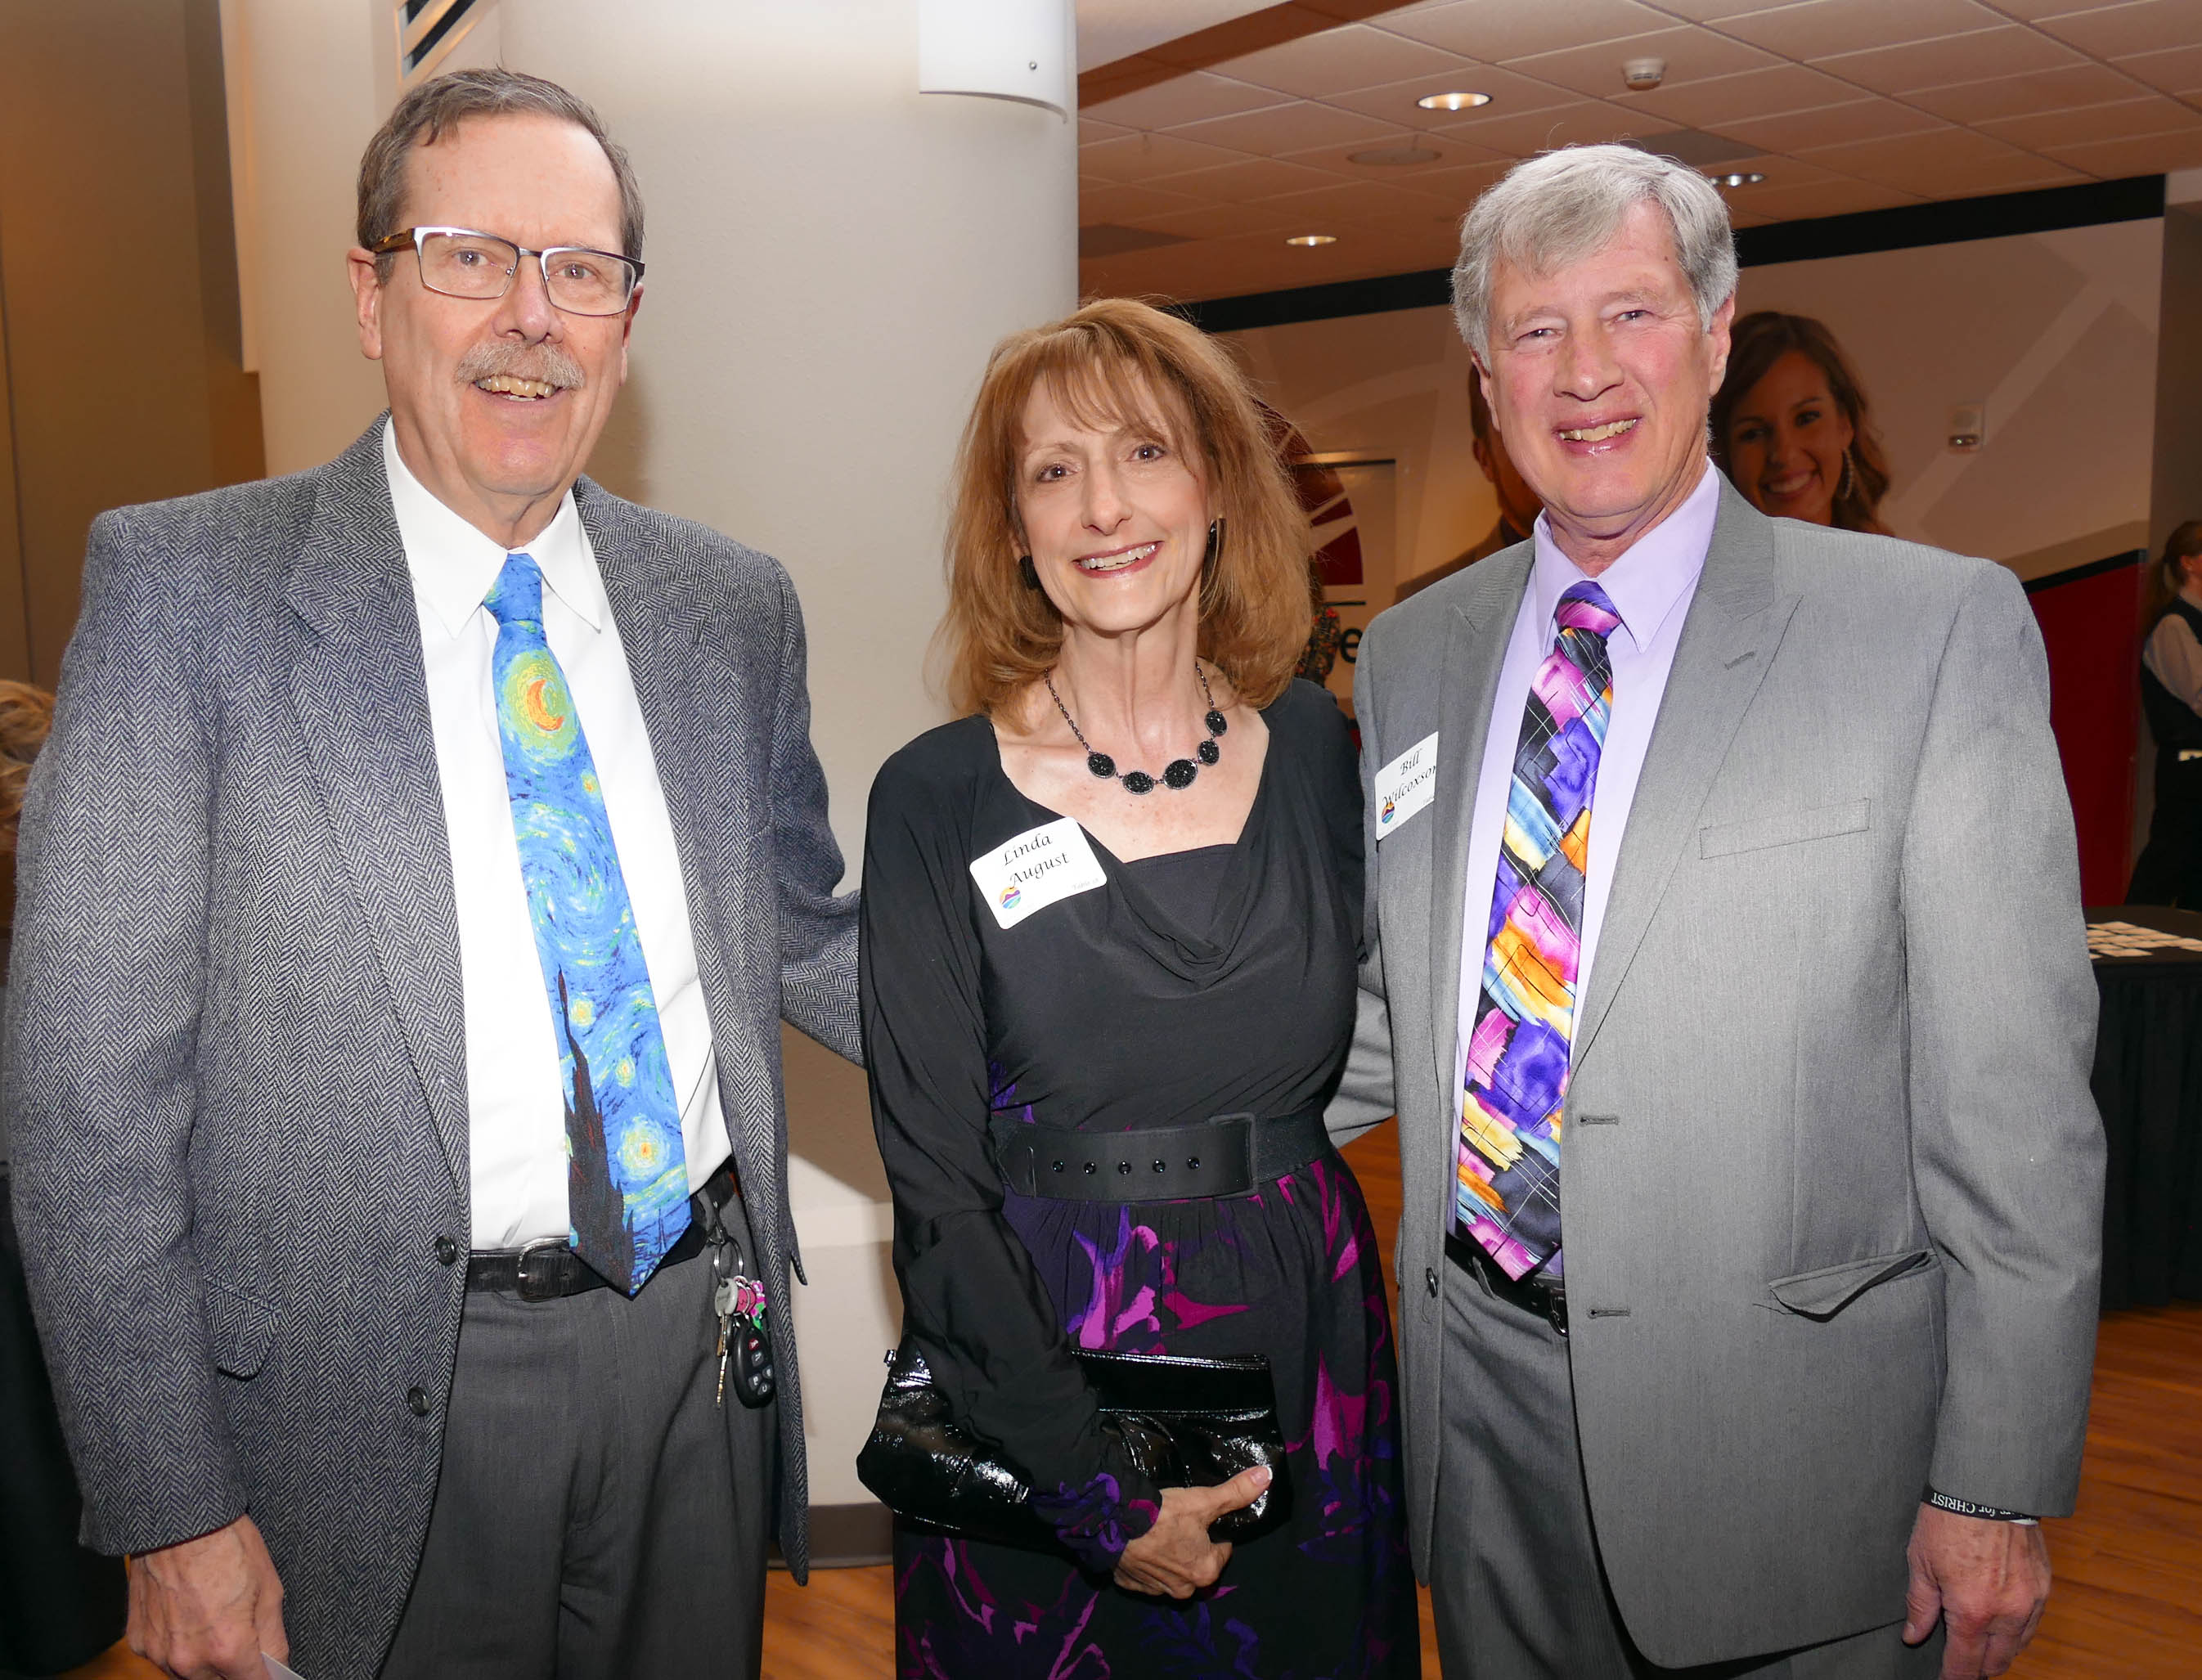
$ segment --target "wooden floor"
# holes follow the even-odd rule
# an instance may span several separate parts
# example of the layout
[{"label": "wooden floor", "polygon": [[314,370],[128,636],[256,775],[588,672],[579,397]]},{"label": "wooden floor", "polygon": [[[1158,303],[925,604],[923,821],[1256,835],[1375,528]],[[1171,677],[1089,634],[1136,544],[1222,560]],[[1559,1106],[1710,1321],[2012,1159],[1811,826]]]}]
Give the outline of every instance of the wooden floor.
[{"label": "wooden floor", "polygon": [[[2202,1672],[2202,1304],[2116,1314],[2103,1320],[2081,1494],[2076,1515],[2048,1528],[2057,1584],[2036,1642],[2011,1671],[2014,1680],[2193,1680]],[[892,1589],[887,1568],[816,1571],[805,1589],[776,1571],[768,1580],[765,1680],[868,1680],[892,1673]],[[1387,1126],[1348,1151],[1371,1207],[1387,1266],[1399,1211],[1399,1183],[1393,1135]],[[70,1680],[148,1680],[154,1671],[119,1650]],[[1426,1592],[1423,1595],[1423,1668],[1434,1679],[1438,1672]]]}]

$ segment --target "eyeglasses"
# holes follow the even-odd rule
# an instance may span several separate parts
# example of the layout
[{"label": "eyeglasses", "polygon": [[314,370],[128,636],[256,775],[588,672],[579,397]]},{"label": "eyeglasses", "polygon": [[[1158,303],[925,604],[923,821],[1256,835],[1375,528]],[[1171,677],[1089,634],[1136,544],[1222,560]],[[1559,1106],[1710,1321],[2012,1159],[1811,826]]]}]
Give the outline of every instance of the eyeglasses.
[{"label": "eyeglasses", "polygon": [[378,256],[414,248],[423,286],[440,294],[475,301],[494,300],[507,293],[522,256],[538,259],[550,301],[561,310],[582,316],[615,315],[625,310],[645,270],[640,260],[574,245],[533,251],[498,236],[455,227],[417,227],[387,234],[368,248]]}]

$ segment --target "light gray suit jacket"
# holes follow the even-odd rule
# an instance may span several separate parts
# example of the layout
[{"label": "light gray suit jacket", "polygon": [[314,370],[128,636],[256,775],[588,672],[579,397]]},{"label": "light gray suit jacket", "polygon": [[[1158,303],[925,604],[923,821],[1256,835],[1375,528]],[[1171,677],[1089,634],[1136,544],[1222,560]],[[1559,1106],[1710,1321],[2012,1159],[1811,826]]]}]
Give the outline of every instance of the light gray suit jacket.
[{"label": "light gray suit jacket", "polygon": [[[24,816],[6,1103],[17,1117],[17,1215],[64,1424],[85,1494],[87,1541],[109,1553],[154,1548],[252,1514],[283,1577],[296,1665],[315,1677],[373,1674],[396,1625],[427,1530],[460,1318],[465,1266],[439,1261],[439,1238],[468,1246],[469,1126],[455,895],[413,592],[381,463],[378,425],[334,463],[295,476],[103,515],[92,529],[80,620],[64,662],[55,729],[34,772]],[[786,1199],[778,1023],[782,1016],[853,1059],[858,1055],[854,899],[832,896],[841,867],[810,743],[802,621],[780,567],[700,526],[627,504],[583,478],[574,490],[629,662],[670,811],[751,1235],[765,1276],[785,1284],[796,1246]],[[781,1540],[800,1569],[806,1496],[798,1372],[782,1286],[771,1318],[780,1386]]]},{"label": "light gray suit jacket", "polygon": [[[1616,1600],[1639,1648],[1662,1665],[1699,1663],[1827,1640],[1902,1617],[1907,1539],[1923,1487],[2042,1516],[2070,1512],[2079,1473],[2097,1306],[2103,1135],[2087,1088],[2097,1007],[2085,946],[2071,817],[2051,729],[2042,643],[2017,579],[1996,565],[1895,541],[1763,517],[1728,485],[1635,795],[1580,1018],[1563,1129],[1563,1201],[1578,1426],[1596,1532]],[[1369,948],[1355,1051],[1330,1123],[1341,1138],[1397,1110],[1406,1199],[1398,1257],[1412,1544],[1428,1572],[1440,1449],[1440,1305],[1459,1099],[1455,1077],[1464,901],[1467,835],[1501,659],[1533,563],[1525,543],[1453,576],[1375,621],[1356,677],[1365,778],[1433,731],[1440,734],[1435,803],[1369,851]]]}]

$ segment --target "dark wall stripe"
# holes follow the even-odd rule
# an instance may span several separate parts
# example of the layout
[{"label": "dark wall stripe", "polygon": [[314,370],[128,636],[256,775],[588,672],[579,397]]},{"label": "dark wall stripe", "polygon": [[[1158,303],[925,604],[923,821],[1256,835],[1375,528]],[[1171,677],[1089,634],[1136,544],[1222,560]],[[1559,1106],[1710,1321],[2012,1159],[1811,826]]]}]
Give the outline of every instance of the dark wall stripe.
[{"label": "dark wall stripe", "polygon": [[2023,586],[2026,593],[2032,595],[2050,589],[2143,563],[2149,558],[2146,549],[2134,549],[2028,581]]},{"label": "dark wall stripe", "polygon": [[[2157,175],[1871,211],[1740,230],[1737,238],[1739,257],[1745,267],[1981,239],[2157,217],[2164,214],[2164,178]],[[1184,304],[1180,311],[1205,330],[1216,333],[1450,304],[1450,270],[1440,269]]]}]

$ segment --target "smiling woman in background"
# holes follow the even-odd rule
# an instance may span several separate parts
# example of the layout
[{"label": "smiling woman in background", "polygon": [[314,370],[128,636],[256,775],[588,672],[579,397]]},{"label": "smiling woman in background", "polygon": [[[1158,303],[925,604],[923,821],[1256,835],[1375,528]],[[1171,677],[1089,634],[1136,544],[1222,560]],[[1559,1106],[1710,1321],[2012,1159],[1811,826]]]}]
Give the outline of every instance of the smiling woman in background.
[{"label": "smiling woman in background", "polygon": [[1858,378],[1828,327],[1813,317],[1758,310],[1735,321],[1727,374],[1710,410],[1715,458],[1738,489],[1763,514],[1848,530],[1887,533],[1877,510],[1891,479]]},{"label": "smiling woman in background", "polygon": [[[896,1541],[898,1673],[906,1676],[1095,1675],[1405,1677],[1419,1672],[1416,1609],[1404,1533],[1392,1335],[1375,1241],[1359,1188],[1321,1123],[1354,1028],[1363,835],[1353,744],[1335,703],[1293,675],[1312,600],[1306,525],[1241,371],[1197,328],[1139,303],[1104,299],[996,351],[964,439],[951,530],[947,649],[960,720],[921,736],[886,762],[870,797],[860,957],[865,1037],[879,1138],[892,1188],[906,1329],[959,1421],[1023,1471],[1058,1545],[1045,1552],[903,1528]],[[1157,1487],[1098,1409],[1076,1351],[1269,1359],[1292,1501],[1281,1524],[1233,1548],[1210,1540],[1210,1524],[1263,1494],[1258,1467],[1213,1488]]]}]

